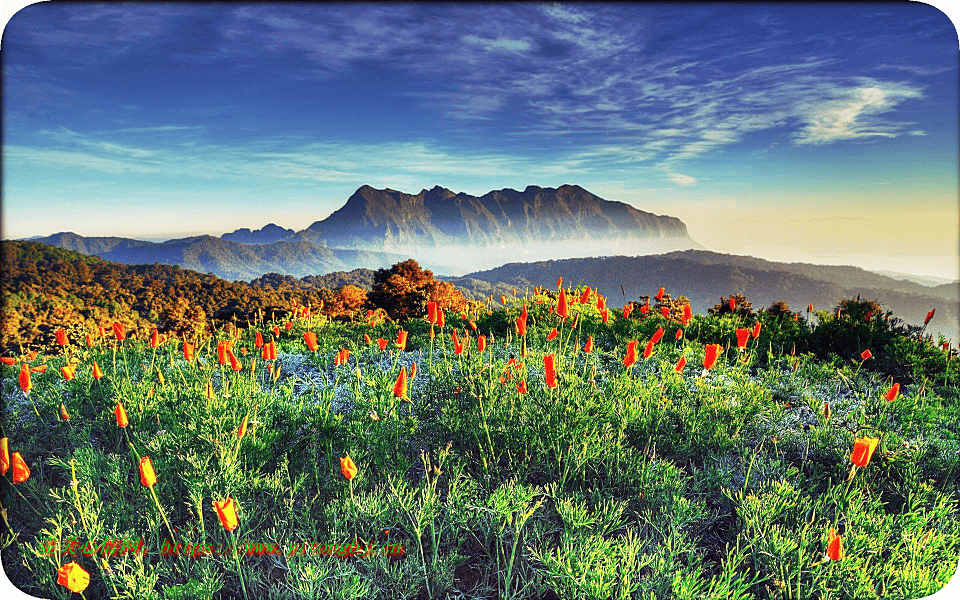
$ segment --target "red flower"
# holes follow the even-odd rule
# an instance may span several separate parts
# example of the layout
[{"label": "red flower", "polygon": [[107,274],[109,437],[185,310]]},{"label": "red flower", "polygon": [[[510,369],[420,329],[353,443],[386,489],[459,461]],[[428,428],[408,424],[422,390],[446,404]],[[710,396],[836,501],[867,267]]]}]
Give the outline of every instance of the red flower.
[{"label": "red flower", "polygon": [[548,335],[546,339],[549,341],[551,341],[557,337],[558,335],[558,330],[554,327],[550,333]]},{"label": "red flower", "polygon": [[756,322],[753,329],[752,336],[754,338],[758,338],[761,330],[762,323],[759,321],[757,322]]},{"label": "red flower", "polygon": [[555,356],[553,353],[548,355],[544,356],[545,376],[546,385],[551,388],[558,388],[557,375],[555,368]]},{"label": "red flower", "polygon": [[676,332],[675,337],[678,341],[682,339],[683,335],[683,329],[678,329]]},{"label": "red flower", "polygon": [[48,365],[45,364],[34,367],[30,367],[30,371],[35,372],[42,374],[46,372]]},{"label": "red flower", "polygon": [[926,316],[926,317],[924,321],[924,325],[928,324],[933,317],[935,313],[935,309],[934,307]]},{"label": "red flower", "polygon": [[517,385],[517,390],[519,394],[525,394],[528,392],[526,380],[521,380]]},{"label": "red flower", "polygon": [[95,379],[99,379],[104,376],[101,370],[96,361],[92,361],[92,374]]},{"label": "red flower", "polygon": [[518,335],[522,336],[526,336],[527,326],[527,312],[525,304],[521,314],[516,320],[516,331]]},{"label": "red flower", "polygon": [[662,300],[663,297],[665,292],[665,287],[661,286],[658,291],[655,297],[656,300],[658,301]]},{"label": "red flower", "polygon": [[705,355],[703,365],[704,369],[709,370],[713,368],[716,363],[722,348],[719,344],[708,344],[705,349]]},{"label": "red flower", "polygon": [[11,457],[12,461],[12,479],[14,484],[18,484],[27,480],[30,476],[30,470],[19,452],[14,452]]},{"label": "red flower", "polygon": [[400,330],[398,332],[398,336],[395,345],[401,350],[405,350],[406,343],[407,341],[408,331]]},{"label": "red flower", "polygon": [[871,320],[873,313],[871,312],[869,312],[866,314],[865,321],[869,322]]},{"label": "red flower", "polygon": [[589,336],[587,341],[583,349],[584,353],[589,353],[592,351],[593,347],[593,340],[592,336]]},{"label": "red flower", "polygon": [[287,321],[285,324],[285,328],[288,332],[289,331],[292,329],[292,321]]},{"label": "red flower", "polygon": [[151,487],[157,483],[157,479],[153,465],[149,456],[145,456],[141,458],[139,465],[141,476],[141,483],[147,487]]},{"label": "red flower", "polygon": [[628,369],[633,366],[636,362],[637,358],[637,350],[639,342],[635,340],[633,340],[628,343],[628,346],[625,358],[623,359],[623,363]]},{"label": "red flower", "polygon": [[670,316],[670,312],[669,307],[665,306],[664,306],[662,307],[661,308],[661,313],[664,318],[669,318]]},{"label": "red flower", "polygon": [[57,345],[64,346],[68,345],[68,339],[65,330],[61,328],[61,329],[56,330],[55,334]]},{"label": "red flower", "polygon": [[435,301],[431,301],[427,303],[427,319],[429,323],[433,324],[437,323],[438,316],[437,309],[437,305]]},{"label": "red flower", "polygon": [[183,352],[184,360],[190,363],[193,359],[195,349],[194,345],[184,341],[183,348]]},{"label": "red flower", "polygon": [[255,340],[255,348],[262,348],[264,344],[264,342],[263,337],[261,332],[257,331],[256,333]]},{"label": "red flower", "polygon": [[442,308],[438,307],[437,312],[437,324],[442,330],[445,326],[445,314]]},{"label": "red flower", "polygon": [[559,277],[556,284],[559,289],[562,285],[563,279],[562,275],[561,277]]},{"label": "red flower", "polygon": [[864,361],[872,357],[872,352],[868,349],[861,353],[861,357]]},{"label": "red flower", "polygon": [[223,527],[228,531],[232,531],[238,527],[238,518],[236,512],[234,500],[231,496],[222,501],[213,501],[213,506]]},{"label": "red flower", "polygon": [[682,372],[687,362],[685,356],[681,356],[677,363],[675,367],[675,371],[678,373]]},{"label": "red flower", "polygon": [[565,289],[561,288],[558,299],[556,311],[556,314],[562,319],[569,317],[569,308],[566,301]]},{"label": "red flower", "polygon": [[239,360],[232,351],[233,350],[228,349],[227,352],[228,358],[230,362],[232,370],[238,372],[242,370],[242,365]]},{"label": "red flower", "polygon": [[383,338],[378,338],[377,340],[379,349],[381,350],[385,350],[388,342],[389,341]]},{"label": "red flower", "polygon": [[159,344],[159,337],[158,330],[154,329],[154,330],[151,336],[150,344],[151,348],[157,348]]},{"label": "red flower", "polygon": [[651,339],[646,346],[644,351],[643,354],[643,358],[647,359],[648,358],[652,355],[653,347],[654,347],[654,343],[653,339]]},{"label": "red flower", "polygon": [[663,328],[659,327],[652,337],[651,340],[652,344],[657,344],[662,338],[665,332]]},{"label": "red flower", "polygon": [[608,324],[609,320],[609,312],[605,308],[601,310],[601,314],[602,318],[604,324]]},{"label": "red flower", "polygon": [[750,330],[738,328],[736,331],[737,341],[737,345],[738,349],[744,349],[749,338],[751,333]]},{"label": "red flower", "polygon": [[15,364],[16,363],[16,359],[12,357],[0,357],[0,362],[1,362],[6,365],[11,366]]},{"label": "red flower", "polygon": [[632,303],[629,303],[623,306],[623,317],[624,319],[629,318],[629,316],[632,310]]},{"label": "red flower", "polygon": [[127,427],[129,423],[127,414],[122,404],[119,401],[115,409],[115,415],[116,421],[118,426],[122,428]]},{"label": "red flower", "polygon": [[501,295],[500,298],[501,303],[504,305],[506,304],[506,299],[505,295]]},{"label": "red flower", "polygon": [[394,386],[393,391],[394,396],[401,398],[408,398],[407,379],[406,368],[402,367]]},{"label": "red flower", "polygon": [[735,311],[736,309],[736,303],[735,299],[731,296],[728,303],[731,311]]},{"label": "red flower", "polygon": [[281,330],[280,330],[279,326],[274,326],[272,331],[275,337],[279,337],[280,333]]},{"label": "red flower", "polygon": [[482,335],[481,335],[479,336],[478,337],[478,349],[481,353],[485,350],[486,346],[486,336]]},{"label": "red flower", "polygon": [[900,390],[900,384],[895,382],[892,386],[884,396],[885,399],[890,402],[894,401],[898,397]]},{"label": "red flower", "polygon": [[119,341],[123,341],[125,338],[125,325],[122,323],[113,323],[112,327],[116,338]]},{"label": "red flower", "polygon": [[26,364],[23,364],[19,376],[19,384],[21,388],[25,393],[29,393],[32,388],[32,382],[30,372],[30,370]]},{"label": "red flower", "polygon": [[580,304],[585,304],[588,302],[590,294],[591,294],[591,289],[588,285],[585,290],[583,292],[580,298]]},{"label": "red flower", "polygon": [[226,355],[227,349],[227,345],[226,341],[219,341],[217,345],[218,364],[226,364],[227,357]]},{"label": "red flower", "polygon": [[851,461],[856,465],[862,467],[868,466],[871,458],[879,442],[879,438],[873,438],[868,437],[856,439],[851,457]]},{"label": "red flower", "polygon": [[811,302],[808,306],[807,311],[808,312],[814,312],[814,306]]},{"label": "red flower", "polygon": [[827,555],[831,560],[838,561],[844,559],[844,551],[841,536],[839,536],[834,528],[830,528],[828,536]]},{"label": "red flower", "polygon": [[683,315],[682,324],[686,327],[692,319],[692,308],[688,305],[684,305],[683,311]]},{"label": "red flower", "polygon": [[602,311],[606,309],[605,300],[603,296],[598,294],[596,306],[598,310]]},{"label": "red flower", "polygon": [[304,332],[304,339],[306,344],[311,351],[318,351],[317,337],[315,333],[311,331]]}]

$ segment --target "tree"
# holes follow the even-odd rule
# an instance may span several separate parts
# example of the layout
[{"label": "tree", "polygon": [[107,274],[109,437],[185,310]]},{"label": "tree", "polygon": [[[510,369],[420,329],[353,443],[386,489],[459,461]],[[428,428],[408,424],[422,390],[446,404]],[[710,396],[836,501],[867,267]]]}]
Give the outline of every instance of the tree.
[{"label": "tree", "polygon": [[335,318],[339,317],[349,319],[353,319],[354,317],[368,301],[368,294],[365,290],[353,285],[346,285],[339,288],[335,294],[327,301],[323,312],[329,316]]},{"label": "tree", "polygon": [[367,298],[369,303],[375,307],[383,308],[392,319],[401,319],[418,318],[426,314],[426,305],[428,301],[437,301],[440,308],[458,310],[466,306],[466,301],[451,283],[434,280],[432,271],[422,269],[414,259],[409,259],[388,269],[379,269],[374,275],[373,287]]}]

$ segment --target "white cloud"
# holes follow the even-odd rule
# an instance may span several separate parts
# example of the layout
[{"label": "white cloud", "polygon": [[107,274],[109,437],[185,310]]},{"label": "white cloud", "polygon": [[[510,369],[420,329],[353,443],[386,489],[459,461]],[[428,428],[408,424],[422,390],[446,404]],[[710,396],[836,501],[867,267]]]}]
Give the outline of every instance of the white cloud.
[{"label": "white cloud", "polygon": [[462,38],[464,42],[480,46],[488,51],[509,51],[516,52],[530,50],[531,44],[524,40],[517,40],[500,37],[495,39],[481,38],[475,35],[471,34]]},{"label": "white cloud", "polygon": [[923,97],[918,89],[903,85],[876,82],[852,88],[828,87],[824,90],[824,97],[816,97],[797,103],[797,113],[807,124],[794,136],[797,144],[823,144],[841,140],[874,137],[896,137],[902,128],[895,123],[882,122],[877,116],[892,109],[904,100]]},{"label": "white cloud", "polygon": [[689,187],[695,185],[697,181],[694,177],[689,176],[678,173],[670,173],[669,176],[670,180],[677,184],[685,187]]}]

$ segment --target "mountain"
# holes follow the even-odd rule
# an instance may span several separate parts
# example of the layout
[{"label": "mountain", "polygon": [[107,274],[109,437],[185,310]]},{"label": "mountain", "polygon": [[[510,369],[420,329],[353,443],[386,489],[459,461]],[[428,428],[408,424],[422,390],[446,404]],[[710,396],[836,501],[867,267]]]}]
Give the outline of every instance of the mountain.
[{"label": "mountain", "polygon": [[301,237],[331,247],[387,251],[416,257],[421,260],[451,264],[464,269],[487,268],[502,264],[507,260],[531,260],[616,254],[621,251],[634,255],[702,247],[689,237],[685,224],[678,219],[640,211],[625,203],[603,199],[576,185],[564,185],[558,188],[527,187],[522,193],[512,189],[492,191],[479,197],[438,187],[412,195],[390,189],[378,190],[366,185],[357,190],[340,209],[299,233]]},{"label": "mountain", "polygon": [[221,239],[247,244],[270,244],[279,241],[295,241],[300,238],[294,230],[284,228],[272,223],[271,223],[258,230],[251,231],[249,228],[243,228],[221,235]]},{"label": "mountain", "polygon": [[328,248],[308,241],[280,241],[268,244],[246,244],[209,236],[175,239],[160,243],[113,237],[85,237],[72,233],[59,233],[35,241],[125,264],[169,264],[204,273],[212,273],[226,280],[249,280],[271,272],[275,272],[299,277],[360,268],[387,268],[407,258],[401,255],[364,250]]},{"label": "mountain", "polygon": [[960,283],[960,281],[950,279],[937,276],[909,274],[891,271],[879,270],[881,271],[870,271],[875,273],[889,277],[896,280],[908,280],[929,287],[934,287],[946,284],[953,284]]},{"label": "mountain", "polygon": [[475,272],[460,278],[445,278],[459,287],[486,294],[508,293],[514,287],[519,289],[540,285],[553,289],[559,276],[571,285],[583,284],[598,287],[608,297],[610,306],[620,306],[641,296],[654,294],[661,285],[673,296],[687,296],[695,312],[702,313],[719,303],[720,296],[743,293],[756,309],[766,307],[779,300],[785,300],[792,310],[804,313],[808,304],[813,303],[817,310],[834,308],[840,299],[860,297],[875,300],[909,323],[921,325],[929,309],[937,309],[929,330],[941,332],[953,340],[960,339],[960,310],[960,286],[952,283],[932,289],[909,281],[899,281],[854,267],[813,265],[801,263],[778,263],[746,256],[736,256],[703,251],[684,251],[655,256],[622,256],[544,261],[532,263],[512,263],[490,270]]}]

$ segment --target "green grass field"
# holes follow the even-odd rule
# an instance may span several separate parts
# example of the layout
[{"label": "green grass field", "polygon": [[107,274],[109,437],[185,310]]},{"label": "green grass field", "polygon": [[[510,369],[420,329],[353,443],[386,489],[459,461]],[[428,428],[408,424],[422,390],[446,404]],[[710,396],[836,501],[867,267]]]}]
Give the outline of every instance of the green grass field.
[{"label": "green grass field", "polygon": [[[844,352],[814,356],[827,330],[835,341],[861,326],[827,311],[802,317],[696,316],[687,324],[655,314],[625,318],[611,307],[605,324],[595,295],[569,289],[569,317],[558,317],[556,294],[528,294],[461,314],[447,314],[443,329],[420,319],[397,323],[379,316],[348,324],[308,316],[277,323],[254,323],[199,341],[192,361],[185,360],[182,340],[118,340],[109,332],[89,347],[81,340],[3,366],[3,436],[30,468],[30,478],[14,484],[15,464],[3,476],[3,561],[10,580],[27,593],[48,598],[80,597],[58,582],[58,569],[73,561],[90,575],[84,598],[385,598],[771,598],[919,598],[938,591],[952,577],[960,554],[960,360],[917,336],[893,335],[856,334]],[[112,540],[142,540],[141,551],[102,557],[82,553]],[[381,550],[362,557],[307,551],[315,545],[353,545]],[[228,532],[212,503],[233,498],[239,525]],[[853,468],[855,439],[880,440],[868,463]],[[232,338],[237,364],[218,361],[217,342]],[[23,365],[42,366],[26,395],[18,380]],[[138,463],[149,455],[157,484],[144,486]],[[274,361],[255,345],[257,331],[278,350]],[[721,345],[715,366],[703,369],[707,344]],[[762,327],[738,350],[736,329],[752,329]],[[339,460],[349,455],[358,473],[348,480]],[[124,405],[130,425],[118,427],[116,404]],[[523,337],[515,323],[525,306],[528,316]],[[79,364],[69,381],[60,369],[71,361]],[[636,341],[636,363],[625,365],[631,341]],[[402,544],[402,555],[387,556],[385,545]],[[395,344],[400,330],[410,332],[403,350]],[[842,557],[835,541],[827,554],[831,528],[840,538]],[[316,333],[316,351],[307,348],[306,332]],[[894,382],[901,384],[897,398],[885,399]],[[396,383],[403,371],[407,397]],[[184,553],[161,552],[182,543]],[[647,346],[660,327],[663,339]],[[93,377],[94,360],[104,376]]]}]

